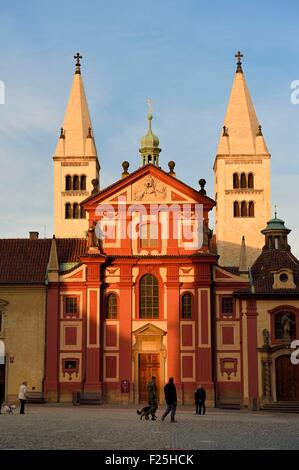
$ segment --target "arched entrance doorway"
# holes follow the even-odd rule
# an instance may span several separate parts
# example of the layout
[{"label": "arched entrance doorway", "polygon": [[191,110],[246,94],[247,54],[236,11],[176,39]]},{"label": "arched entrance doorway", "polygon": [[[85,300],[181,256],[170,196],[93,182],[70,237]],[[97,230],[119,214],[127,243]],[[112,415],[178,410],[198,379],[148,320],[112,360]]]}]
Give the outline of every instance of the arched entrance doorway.
[{"label": "arched entrance doorway", "polygon": [[299,365],[292,364],[290,359],[290,355],[282,355],[277,358],[275,362],[276,378],[276,391],[277,401],[299,401]]}]

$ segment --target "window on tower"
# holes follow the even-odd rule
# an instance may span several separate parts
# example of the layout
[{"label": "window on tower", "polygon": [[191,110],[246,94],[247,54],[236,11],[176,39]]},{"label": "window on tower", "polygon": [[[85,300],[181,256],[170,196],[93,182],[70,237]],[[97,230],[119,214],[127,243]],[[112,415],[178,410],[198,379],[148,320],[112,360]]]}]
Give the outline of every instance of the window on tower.
[{"label": "window on tower", "polygon": [[80,180],[80,189],[82,190],[86,190],[86,177],[85,175],[81,175]]},{"label": "window on tower", "polygon": [[233,209],[234,217],[240,217],[240,209],[239,202],[235,201],[233,207]]},{"label": "window on tower", "polygon": [[72,218],[72,214],[71,205],[70,203],[66,203],[65,208],[65,219],[70,219]]},{"label": "window on tower", "polygon": [[74,175],[73,178],[73,190],[79,190],[79,177],[78,175]]},{"label": "window on tower", "polygon": [[68,174],[65,178],[65,190],[67,191],[72,190],[72,177],[69,175]]},{"label": "window on tower", "polygon": [[86,213],[85,209],[81,206],[80,207],[80,217],[81,219],[85,219],[86,217]]},{"label": "window on tower", "polygon": [[238,173],[234,173],[233,176],[233,187],[234,189],[238,189],[240,186],[239,181],[239,177]]},{"label": "window on tower", "polygon": [[249,173],[248,176],[248,187],[249,189],[253,189],[254,187],[254,175],[251,173]]},{"label": "window on tower", "polygon": [[254,203],[255,202],[251,201],[249,203],[248,209],[248,213],[249,217],[254,217]]},{"label": "window on tower", "polygon": [[241,217],[247,217],[247,205],[246,201],[242,201],[241,206]]},{"label": "window on tower", "polygon": [[74,219],[78,219],[79,217],[79,205],[76,203],[74,203],[73,206],[73,217]]},{"label": "window on tower", "polygon": [[246,175],[247,174],[243,173],[241,175],[241,188],[247,188],[247,180]]}]

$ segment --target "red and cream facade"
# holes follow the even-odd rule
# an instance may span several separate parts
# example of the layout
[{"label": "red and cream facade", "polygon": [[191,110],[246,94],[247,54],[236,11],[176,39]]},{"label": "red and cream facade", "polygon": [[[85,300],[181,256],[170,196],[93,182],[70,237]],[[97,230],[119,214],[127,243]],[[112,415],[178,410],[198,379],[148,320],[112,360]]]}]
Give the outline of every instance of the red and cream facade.
[{"label": "red and cream facade", "polygon": [[[180,403],[192,402],[196,383],[202,383],[208,391],[209,400],[213,403],[214,391],[212,371],[212,358],[211,289],[216,255],[209,251],[208,240],[205,236],[202,247],[190,248],[180,232],[175,238],[173,218],[178,214],[168,214],[168,207],[177,207],[183,212],[183,204],[189,204],[192,218],[181,222],[195,225],[195,205],[201,205],[204,226],[208,227],[208,215],[214,204],[213,200],[186,185],[150,163],[85,201],[84,207],[88,214],[90,227],[87,253],[81,257],[80,264],[67,272],[59,274],[59,282],[49,283],[48,310],[47,329],[52,349],[48,351],[45,391],[50,397],[69,400],[73,391],[101,391],[105,400],[121,402],[138,402],[145,398],[146,383],[154,372],[158,378],[161,401],[163,386],[170,376],[175,377]],[[157,214],[158,238],[152,247],[138,237],[142,230],[137,214],[141,202],[146,213],[142,219],[144,224],[153,224],[151,208],[159,203],[161,211]],[[113,209],[117,221],[109,232],[110,236],[96,246],[94,232],[94,225],[108,216],[103,209],[109,206]],[[121,239],[119,216],[121,211],[127,215],[120,223],[125,223],[125,232],[132,230],[138,233],[136,237],[125,236]],[[144,287],[154,294],[155,299],[144,298],[142,281],[149,284]],[[168,223],[168,238],[164,238],[161,232],[165,227]],[[71,313],[67,306],[76,306]]]}]

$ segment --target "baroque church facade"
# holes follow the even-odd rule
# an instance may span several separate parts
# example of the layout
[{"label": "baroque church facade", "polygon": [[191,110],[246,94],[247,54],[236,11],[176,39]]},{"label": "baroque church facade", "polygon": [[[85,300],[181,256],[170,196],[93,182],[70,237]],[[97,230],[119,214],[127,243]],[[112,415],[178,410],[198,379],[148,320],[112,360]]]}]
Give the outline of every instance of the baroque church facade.
[{"label": "baroque church facade", "polygon": [[[106,402],[127,404],[147,401],[147,384],[153,374],[157,377],[160,403],[163,403],[163,388],[169,377],[175,377],[179,404],[192,404],[195,387],[200,383],[206,388],[209,405],[257,408],[281,402],[299,402],[299,367],[291,362],[291,342],[299,336],[299,262],[292,254],[287,238],[290,231],[278,217],[270,218],[270,157],[243,73],[239,52],[236,71],[214,164],[215,197],[206,195],[204,178],[199,181],[199,188],[192,188],[177,177],[174,162],[170,160],[167,171],[160,166],[160,143],[152,128],[153,113],[148,113],[148,130],[140,144],[140,167],[131,172],[128,161],[122,162],[123,170],[119,179],[104,189],[99,184],[100,166],[81,73],[81,56],[77,53],[75,72],[70,96],[54,157],[54,217],[55,235],[52,240],[39,238],[35,232],[25,240],[0,240],[0,340],[5,349],[0,367],[0,381],[9,400],[15,398],[20,381],[27,379],[32,396],[40,394],[48,401],[63,401],[99,396]],[[212,210],[216,211],[214,236],[208,222]]]}]

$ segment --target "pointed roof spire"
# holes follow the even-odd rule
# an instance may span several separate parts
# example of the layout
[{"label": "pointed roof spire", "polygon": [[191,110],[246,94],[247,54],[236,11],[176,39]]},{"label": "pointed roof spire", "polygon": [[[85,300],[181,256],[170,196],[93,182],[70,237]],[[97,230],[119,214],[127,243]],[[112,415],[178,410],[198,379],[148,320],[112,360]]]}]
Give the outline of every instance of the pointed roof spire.
[{"label": "pointed roof spire", "polygon": [[58,282],[59,274],[59,264],[57,250],[55,235],[53,235],[53,238],[51,242],[51,246],[48,264],[47,266],[47,270],[48,282]]},{"label": "pointed roof spire", "polygon": [[254,107],[246,82],[242,67],[241,59],[243,56],[239,50],[235,55],[237,62],[237,67],[233,82],[220,139],[217,151],[217,155],[260,155],[269,154]]},{"label": "pointed roof spire", "polygon": [[60,140],[64,139],[64,145],[58,141],[57,147],[55,152],[55,156],[77,157],[92,156],[97,157],[97,154],[94,142],[93,145],[94,148],[90,156],[90,148],[87,149],[86,142],[88,135],[92,136],[92,126],[82,77],[81,72],[81,61],[82,57],[78,52],[74,57],[76,61],[74,78],[68,103],[64,119],[62,130],[60,134]]},{"label": "pointed roof spire", "polygon": [[242,239],[240,253],[239,268],[239,272],[242,273],[246,273],[248,272],[247,253],[246,245],[245,241],[245,237],[243,235]]}]

